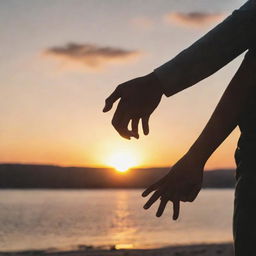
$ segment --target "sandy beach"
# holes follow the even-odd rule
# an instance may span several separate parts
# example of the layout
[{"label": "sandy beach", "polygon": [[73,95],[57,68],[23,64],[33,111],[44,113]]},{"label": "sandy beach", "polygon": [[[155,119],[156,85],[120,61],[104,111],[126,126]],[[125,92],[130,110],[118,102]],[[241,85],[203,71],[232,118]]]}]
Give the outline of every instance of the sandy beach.
[{"label": "sandy beach", "polygon": [[119,250],[113,249],[105,250],[94,248],[87,247],[85,246],[75,250],[51,250],[39,251],[41,250],[35,251],[9,252],[1,252],[0,256],[31,256],[35,255],[58,256],[216,256],[233,256],[234,254],[233,245],[230,243],[223,244],[206,244],[198,245],[178,246],[174,246],[162,248],[154,249],[125,249]]}]

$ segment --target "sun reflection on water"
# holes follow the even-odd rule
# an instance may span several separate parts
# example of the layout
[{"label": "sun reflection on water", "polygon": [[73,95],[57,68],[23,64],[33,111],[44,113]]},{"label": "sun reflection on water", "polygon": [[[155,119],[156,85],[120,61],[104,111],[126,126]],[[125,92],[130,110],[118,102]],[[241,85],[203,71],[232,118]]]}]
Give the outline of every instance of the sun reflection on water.
[{"label": "sun reflection on water", "polygon": [[112,236],[112,240],[115,241],[115,248],[118,249],[124,249],[133,248],[133,244],[132,241],[134,238],[137,229],[130,212],[128,204],[128,195],[127,191],[119,191],[117,196],[116,199],[116,205],[115,203],[116,208],[114,210],[114,217],[112,221],[111,227],[109,231],[110,235]]}]

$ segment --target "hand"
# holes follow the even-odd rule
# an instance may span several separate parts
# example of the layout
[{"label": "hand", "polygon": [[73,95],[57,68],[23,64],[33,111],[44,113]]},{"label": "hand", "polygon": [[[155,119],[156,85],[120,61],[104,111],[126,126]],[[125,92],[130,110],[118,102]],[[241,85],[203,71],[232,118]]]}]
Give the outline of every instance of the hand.
[{"label": "hand", "polygon": [[180,201],[186,202],[190,202],[194,201],[198,194],[201,189],[202,183],[204,163],[198,162],[189,155],[186,155],[178,161],[171,169],[169,173],[157,182],[149,187],[143,192],[142,196],[145,197],[149,195],[152,191],[156,191],[154,193],[147,202],[144,206],[144,209],[148,209],[160,198],[160,204],[156,214],[157,217],[160,217],[163,213],[165,209],[166,205],[168,201],[172,201],[173,205],[173,220],[178,219],[179,215],[180,205]]},{"label": "hand", "polygon": [[[153,72],[150,74],[142,77],[136,78],[121,84],[117,86],[114,92],[106,99],[105,104],[103,111],[104,112],[110,111],[114,103],[114,102],[121,98],[114,115],[112,120],[112,124],[119,134],[123,137],[127,139],[131,137],[139,138],[138,128],[139,120],[142,119],[142,125],[144,134],[147,135],[149,132],[149,126],[148,124],[150,116],[155,109],[158,105],[160,101],[163,94],[160,82]],[[132,130],[129,130],[128,127],[130,120],[131,122]]]}]

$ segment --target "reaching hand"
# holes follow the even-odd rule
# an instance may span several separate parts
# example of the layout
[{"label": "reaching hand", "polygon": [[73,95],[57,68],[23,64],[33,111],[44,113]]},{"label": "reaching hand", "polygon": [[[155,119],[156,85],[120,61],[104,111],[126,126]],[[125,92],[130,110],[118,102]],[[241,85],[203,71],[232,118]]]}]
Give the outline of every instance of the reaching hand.
[{"label": "reaching hand", "polygon": [[186,155],[178,161],[171,169],[169,173],[157,182],[148,187],[143,193],[142,196],[145,197],[149,195],[152,191],[156,191],[154,193],[147,202],[144,206],[144,209],[148,209],[160,198],[160,204],[156,214],[157,217],[160,217],[163,213],[165,209],[166,205],[168,201],[172,201],[173,205],[173,220],[176,220],[179,216],[180,205],[180,201],[186,202],[190,202],[194,201],[198,194],[201,189],[202,183],[204,163],[198,163],[190,156]]},{"label": "reaching hand", "polygon": [[[131,137],[139,138],[138,128],[139,120],[142,119],[142,125],[144,134],[147,135],[149,132],[149,126],[148,124],[150,116],[154,110],[158,105],[161,99],[163,93],[161,87],[160,82],[154,73],[149,73],[151,74],[142,77],[136,78],[121,84],[117,86],[114,92],[106,99],[105,104],[103,111],[104,112],[110,111],[114,103],[114,102],[121,98],[114,115],[112,120],[112,124],[119,134],[123,137],[127,139]],[[132,130],[129,130],[128,127],[130,120],[131,122]]]}]

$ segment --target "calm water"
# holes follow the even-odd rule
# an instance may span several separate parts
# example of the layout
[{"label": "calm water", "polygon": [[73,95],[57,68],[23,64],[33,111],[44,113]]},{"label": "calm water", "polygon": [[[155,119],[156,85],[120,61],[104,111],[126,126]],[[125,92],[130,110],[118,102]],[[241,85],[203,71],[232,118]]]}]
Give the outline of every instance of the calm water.
[{"label": "calm water", "polygon": [[136,248],[157,247],[175,244],[186,244],[207,242],[232,241],[232,235],[231,229],[233,204],[233,190],[203,190],[193,204],[188,203],[181,205],[181,217],[176,223],[171,220],[170,205],[162,218],[154,218],[155,208],[146,212],[142,207],[145,200],[140,197],[141,190],[65,190],[58,191],[50,190],[1,190],[0,195],[0,250],[17,250],[72,246],[77,245],[118,245]]}]

